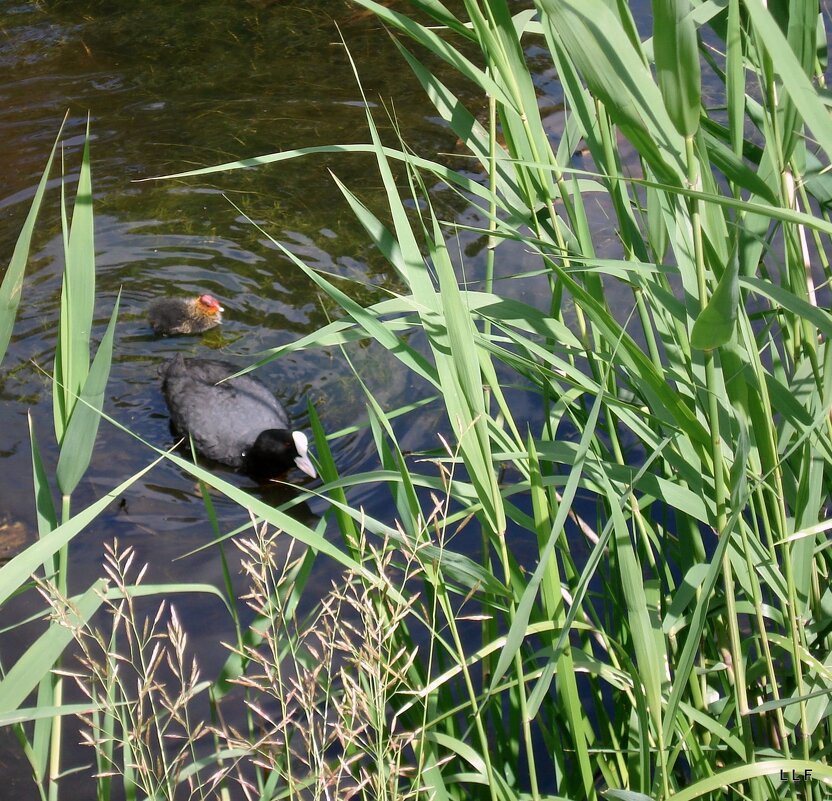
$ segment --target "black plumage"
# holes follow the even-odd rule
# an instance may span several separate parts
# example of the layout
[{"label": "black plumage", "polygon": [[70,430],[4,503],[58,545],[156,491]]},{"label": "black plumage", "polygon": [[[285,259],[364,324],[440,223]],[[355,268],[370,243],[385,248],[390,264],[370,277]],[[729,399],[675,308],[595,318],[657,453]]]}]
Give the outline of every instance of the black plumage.
[{"label": "black plumage", "polygon": [[205,456],[243,471],[257,479],[272,478],[295,466],[314,478],[315,471],[308,457],[308,442],[303,432],[290,432],[287,412],[262,382],[248,375],[225,380],[239,370],[234,365],[220,360],[186,359],[179,355],[161,367],[162,390],[170,411],[173,428],[183,436],[190,435],[198,452]]}]

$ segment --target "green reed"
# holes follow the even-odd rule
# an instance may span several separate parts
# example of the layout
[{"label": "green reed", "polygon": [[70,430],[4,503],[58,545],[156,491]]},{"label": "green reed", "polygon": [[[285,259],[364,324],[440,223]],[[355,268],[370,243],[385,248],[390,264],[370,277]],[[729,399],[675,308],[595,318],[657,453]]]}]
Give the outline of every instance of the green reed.
[{"label": "green reed", "polygon": [[[384,146],[369,115],[370,144],[348,148],[373,153],[386,189],[390,227],[339,183],[347,201],[406,289],[400,296],[363,309],[318,272],[297,264],[344,309],[345,319],[272,354],[369,336],[434,387],[455,436],[446,458],[436,452],[448,514],[432,531],[417,487],[437,487],[429,469],[397,456],[392,410],[373,410],[385,472],[367,474],[363,481],[389,484],[404,536],[433,545],[458,521],[477,526],[483,538],[483,569],[494,576],[469,589],[483,617],[479,657],[461,651],[452,634],[454,605],[426,578],[424,591],[433,597],[438,652],[458,666],[422,696],[436,717],[423,720],[417,757],[429,794],[497,797],[553,787],[567,797],[592,797],[601,789],[634,791],[648,797],[698,797],[727,784],[758,799],[797,792],[783,776],[811,765],[816,780],[825,775],[825,626],[816,616],[826,603],[826,553],[818,536],[828,515],[830,456],[829,314],[813,300],[829,279],[822,151],[828,152],[829,120],[817,88],[817,6],[792,3],[776,22],[758,6],[692,7],[680,2],[654,4],[655,37],[642,43],[627,9],[601,3],[539,2],[534,16],[499,2],[465,3],[465,20],[434,2],[414,2],[441,30],[368,0],[364,5],[492,98],[504,146],[398,38],[402,54],[485,178],[479,182],[401,147]],[[437,220],[423,186],[439,179],[479,205],[492,241],[521,241],[550,278],[551,300],[532,306],[462,287],[448,257],[455,225]],[[522,42],[546,45],[567,97],[563,134],[555,147],[540,117]],[[540,395],[542,420],[525,437],[505,398],[497,368],[512,371]],[[584,211],[589,198],[606,196],[625,256],[598,258]],[[571,544],[577,490],[596,498],[597,520],[579,522],[595,544],[588,561]],[[534,533],[541,549],[537,568],[525,578],[510,545],[522,529]],[[725,112],[702,104],[701,76],[724,87]],[[608,302],[613,282],[633,296],[626,324]],[[390,162],[403,163],[417,216],[404,206]],[[428,357],[412,352],[403,335],[417,326],[427,334]],[[577,145],[586,146],[594,166],[582,173],[569,166]],[[698,43],[703,25],[725,43],[715,55]],[[511,724],[505,738],[487,734],[508,708]],[[566,420],[582,432],[579,444],[558,437]],[[309,154],[296,151],[258,157],[260,165]],[[458,587],[443,569],[448,550],[429,572]],[[643,455],[631,463],[623,442],[636,439]],[[624,171],[624,145],[637,155],[637,167]],[[562,320],[566,300],[575,314],[574,328]],[[516,503],[525,496],[532,502],[532,518]],[[469,674],[471,658],[482,672],[477,682]]]},{"label": "green reed", "polygon": [[[4,664],[0,685],[0,722],[12,725],[31,766],[33,778],[41,798],[57,801],[64,764],[63,715],[96,714],[102,707],[92,696],[89,703],[65,704],[63,654],[106,600],[125,594],[125,587],[108,596],[107,584],[100,580],[75,597],[66,597],[69,575],[69,543],[160,460],[131,476],[83,510],[72,513],[71,496],[90,464],[100,419],[115,339],[118,299],[92,358],[95,292],[94,219],[88,130],[79,169],[73,212],[70,220],[62,183],[60,206],[64,249],[60,320],[57,331],[52,386],[54,427],[59,456],[51,474],[43,459],[31,415],[29,420],[33,473],[34,506],[39,540],[0,567],[0,603],[34,586],[62,601],[44,607],[43,616],[50,623],[13,665]],[[0,336],[5,353],[24,286],[24,272],[57,145],[56,141],[0,289]],[[105,742],[97,761],[109,768],[112,761],[112,745]],[[108,797],[109,779],[103,774],[95,789],[99,798]],[[179,591],[206,591],[204,587],[181,585]],[[35,693],[34,707],[23,706]],[[58,507],[53,500],[56,488],[61,499]],[[163,591],[151,586],[150,594]],[[135,593],[148,594],[147,587]]]},{"label": "green reed", "polygon": [[[113,770],[132,772],[129,797],[210,797],[215,787],[261,799],[352,794],[365,798],[724,798],[822,797],[828,780],[830,660],[827,532],[832,488],[832,317],[817,299],[829,295],[827,175],[832,129],[821,90],[826,35],[815,4],[803,0],[771,6],[731,0],[724,6],[655,0],[653,37],[642,42],[628,7],[594,0],[539,0],[532,11],[517,11],[504,0],[465,0],[463,17],[434,0],[410,0],[421,21],[370,0],[358,0],[393,30],[401,55],[471,159],[464,173],[407,148],[407,132],[387,142],[367,106],[368,143],[288,151],[187,173],[191,176],[331,152],[371,154],[386,191],[386,207],[374,210],[334,177],[347,205],[400,281],[401,292],[368,307],[274,240],[285,256],[344,311],[341,320],[264,355],[259,363],[307,348],[339,346],[348,361],[351,342],[370,339],[424,381],[451,431],[418,454],[404,454],[397,437],[400,425],[417,425],[422,402],[385,410],[361,379],[379,469],[341,476],[329,443],[356,430],[326,434],[310,408],[324,496],[333,510],[314,529],[265,504],[180,456],[158,453],[252,511],[255,533],[241,543],[257,623],[238,634],[225,671],[212,690],[220,710],[228,687],[241,686],[250,705],[245,729],[216,724],[212,756],[186,752],[155,785],[135,775],[153,776],[152,761],[113,763]],[[427,188],[439,182],[478,207],[490,249],[485,292],[462,281],[454,257],[460,225],[438,217]],[[67,330],[56,366],[56,430],[69,437],[73,398],[88,396],[91,427],[102,375]],[[64,522],[0,572],[0,589],[28,576],[103,507],[96,504]],[[532,41],[557,72],[565,97],[562,129],[550,131],[541,118],[525,48]],[[334,559],[344,570],[344,583],[325,594],[312,622],[296,618],[314,559]],[[426,64],[441,59],[491,103],[493,113],[480,120]],[[600,198],[612,219],[622,255],[598,254],[586,207]],[[390,495],[389,516],[376,520],[350,501],[354,491],[368,488]],[[517,418],[510,399],[516,385],[535,396],[539,410],[532,420]],[[524,304],[514,288],[543,274],[549,295]],[[295,542],[300,553],[282,565],[274,562],[273,530]],[[513,268],[509,243],[520,243],[536,264],[527,276]],[[461,530],[475,530],[481,544],[477,555],[454,550]],[[130,700],[124,687],[101,700],[111,714]],[[86,309],[69,280],[67,310]],[[66,466],[58,483],[67,496],[76,472]],[[591,166],[572,167],[576,149],[585,148]],[[130,719],[107,742],[129,742]],[[15,710],[33,684],[2,707]],[[424,333],[424,351],[412,346],[412,332]],[[183,680],[183,699],[203,687]],[[173,628],[170,644],[185,649]]]}]

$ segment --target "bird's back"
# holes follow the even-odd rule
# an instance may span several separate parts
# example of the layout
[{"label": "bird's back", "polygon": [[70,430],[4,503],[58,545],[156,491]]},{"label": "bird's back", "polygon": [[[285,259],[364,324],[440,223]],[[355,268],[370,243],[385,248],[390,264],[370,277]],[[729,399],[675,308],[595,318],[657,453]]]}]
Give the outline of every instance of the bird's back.
[{"label": "bird's back", "polygon": [[232,364],[218,360],[184,359],[180,354],[165,365],[162,371],[163,379],[162,390],[170,410],[173,426],[183,435],[191,434],[198,450],[208,457],[235,467],[242,467],[242,452],[250,447],[261,432],[267,429],[288,429],[287,413],[262,382],[246,375],[223,382],[239,369]]}]

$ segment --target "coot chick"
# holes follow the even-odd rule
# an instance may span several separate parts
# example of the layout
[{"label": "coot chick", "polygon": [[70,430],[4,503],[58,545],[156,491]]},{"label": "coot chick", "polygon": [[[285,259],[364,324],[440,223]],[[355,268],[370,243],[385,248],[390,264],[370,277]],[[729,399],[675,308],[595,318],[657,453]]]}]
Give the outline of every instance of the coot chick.
[{"label": "coot chick", "polygon": [[223,308],[215,298],[207,293],[193,298],[160,298],[151,303],[148,309],[149,322],[155,333],[159,335],[189,334],[200,333],[217,325],[222,321]]},{"label": "coot chick", "polygon": [[308,455],[308,439],[301,431],[290,432],[287,412],[261,381],[246,375],[222,381],[239,370],[234,365],[220,360],[186,359],[178,355],[160,369],[163,393],[170,411],[172,426],[180,435],[192,437],[197,451],[207,457],[238,469],[260,482],[275,477],[295,466],[314,479],[316,473]]}]

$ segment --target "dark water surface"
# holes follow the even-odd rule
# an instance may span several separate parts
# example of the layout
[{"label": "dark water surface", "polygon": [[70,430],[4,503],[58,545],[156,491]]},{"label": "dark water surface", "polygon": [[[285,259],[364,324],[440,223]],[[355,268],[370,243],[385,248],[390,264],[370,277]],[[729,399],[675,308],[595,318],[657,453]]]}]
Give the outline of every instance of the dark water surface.
[{"label": "dark water surface", "polygon": [[[7,264],[62,117],[70,109],[64,139],[68,196],[74,195],[87,112],[91,117],[98,281],[95,337],[100,337],[119,288],[123,301],[105,411],[155,446],[172,444],[157,377],[158,365],[175,353],[200,354],[250,363],[259,351],[289,342],[324,325],[339,310],[320,297],[311,282],[238,214],[227,197],[310,265],[353,280],[351,293],[364,304],[401,289],[354,219],[329,174],[330,169],[379,214],[383,211],[383,189],[372,159],[363,156],[311,157],[264,168],[190,179],[135,183],[140,179],[303,146],[369,141],[361,96],[339,38],[337,23],[358,65],[364,89],[391,144],[390,112],[415,153],[454,160],[455,138],[435,114],[381,25],[341,0],[230,3],[210,0],[196,4],[88,2],[0,3],[0,264]],[[32,542],[35,529],[27,414],[31,414],[50,475],[56,465],[49,377],[55,348],[62,264],[58,203],[59,179],[53,178],[39,221],[14,336],[0,375],[0,523],[21,524]],[[71,591],[86,588],[101,572],[103,545],[115,538],[136,548],[139,562],[151,562],[148,582],[201,581],[221,586],[221,567],[213,548],[186,556],[214,537],[192,478],[164,463],[139,482],[71,544]],[[302,427],[308,397],[329,433],[365,421],[364,400],[339,351],[308,351],[275,361],[257,373],[275,391]],[[201,337],[156,339],[145,322],[144,307],[153,296],[201,292],[216,294],[226,308],[226,323]],[[72,499],[76,512],[146,465],[154,455],[129,436],[105,423],[101,427],[91,467]],[[216,643],[233,639],[231,625],[220,603],[206,596],[179,596],[176,603],[206,675],[212,677],[227,655]],[[428,391],[375,346],[355,345],[347,350],[357,369],[387,411],[424,395]],[[396,422],[403,449],[433,448],[446,425],[437,407]],[[334,442],[335,458],[342,475],[376,468],[378,462],[369,434],[363,430]],[[538,77],[543,111],[555,131],[560,129],[560,91],[544,61]],[[435,198],[443,217],[473,225],[484,221],[439,186]],[[466,254],[466,277],[476,279],[484,260],[483,241],[465,234],[451,249]],[[393,512],[387,491],[365,491],[350,498],[389,523]],[[34,788],[13,751],[1,760],[0,769],[15,777],[17,798],[34,797]],[[222,497],[214,498],[223,532],[246,522],[246,512]],[[522,249],[506,243],[500,261],[507,273],[535,269]],[[4,667],[10,666],[27,643],[6,637],[0,653]],[[4,625],[35,608],[23,597],[3,611]],[[543,279],[515,282],[510,294],[529,300]],[[533,399],[517,394],[517,421],[534,418]],[[311,523],[327,509],[322,502],[296,511]],[[225,471],[222,477],[247,487],[247,479]],[[471,110],[484,109],[483,99],[467,98]],[[327,565],[320,563],[322,587],[328,586]]]},{"label": "dark water surface", "polygon": [[[211,2],[190,7],[144,2],[134,8],[108,3],[4,4],[0,127],[7,164],[0,205],[0,252],[7,263],[63,112],[71,110],[64,139],[70,196],[73,192],[87,110],[91,115],[98,277],[98,337],[121,288],[122,306],[106,411],[157,446],[171,441],[157,378],[157,367],[174,353],[206,354],[249,363],[258,352],[295,339],[326,324],[339,311],[319,295],[312,283],[237,213],[225,196],[311,265],[354,280],[353,293],[363,303],[383,298],[380,287],[397,288],[382,259],[368,243],[327,172],[330,168],[368,203],[380,198],[380,179],[367,157],[308,158],[266,168],[186,180],[134,183],[137,179],[301,146],[368,141],[361,96],[338,38],[337,21],[359,66],[368,98],[395,98],[397,119],[415,150],[432,154],[453,147],[453,138],[437,120],[384,32],[374,21],[341,2],[237,4]],[[31,411],[49,464],[53,465],[50,381],[36,366],[52,371],[62,266],[56,178],[43,208],[18,320],[0,384],[0,450],[4,480],[0,489],[0,510],[8,519],[33,521],[26,414]],[[204,511],[190,480],[164,464],[126,496],[126,504],[94,527],[104,538],[125,537],[161,566],[205,540]],[[301,353],[272,364],[259,372],[302,426],[308,396],[329,432],[364,420],[364,402],[338,351]],[[143,313],[148,300],[161,294],[188,294],[202,291],[217,295],[225,307],[226,324],[200,337],[157,339],[150,332]],[[77,510],[146,463],[151,454],[124,434],[104,424],[89,473],[72,499]],[[387,409],[425,390],[374,347],[354,346],[349,354]],[[347,473],[374,467],[370,438],[359,433],[334,444],[339,468]],[[91,532],[73,549],[80,562],[98,562],[101,544]],[[405,444],[408,448],[425,444],[422,431]],[[233,503],[221,512],[241,516]],[[419,428],[432,427],[427,412]],[[380,124],[386,112],[376,103]],[[183,570],[194,578],[192,562]]]}]

